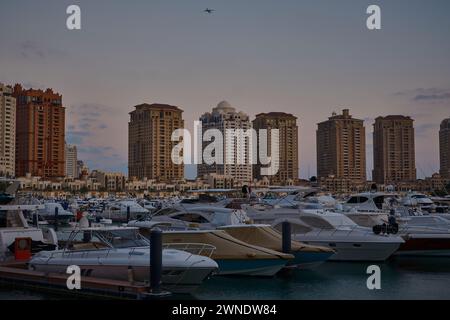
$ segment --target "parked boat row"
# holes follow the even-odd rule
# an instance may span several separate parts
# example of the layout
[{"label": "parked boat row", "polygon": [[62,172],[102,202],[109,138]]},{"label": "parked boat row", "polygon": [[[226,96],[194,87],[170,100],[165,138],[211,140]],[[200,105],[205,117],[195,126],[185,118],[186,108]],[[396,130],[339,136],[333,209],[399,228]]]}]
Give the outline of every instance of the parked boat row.
[{"label": "parked boat row", "polygon": [[[383,261],[397,255],[441,256],[450,257],[450,215],[431,206],[419,194],[409,193],[403,196],[387,192],[367,192],[353,195],[345,199],[336,199],[329,195],[320,195],[310,190],[301,190],[281,196],[274,193],[260,197],[252,196],[244,199],[210,196],[158,200],[142,199],[73,199],[63,202],[56,199],[15,199],[16,204],[0,206],[0,257],[12,256],[17,248],[17,239],[31,238],[33,255],[28,264],[31,270],[65,274],[68,265],[79,265],[84,276],[126,281],[148,282],[151,266],[150,237],[152,230],[161,230],[164,247],[162,253],[163,274],[162,286],[172,292],[190,292],[212,276],[273,276],[285,268],[298,269],[313,268],[327,261]],[[62,227],[55,232],[52,225]],[[290,189],[277,189],[280,193]]]}]

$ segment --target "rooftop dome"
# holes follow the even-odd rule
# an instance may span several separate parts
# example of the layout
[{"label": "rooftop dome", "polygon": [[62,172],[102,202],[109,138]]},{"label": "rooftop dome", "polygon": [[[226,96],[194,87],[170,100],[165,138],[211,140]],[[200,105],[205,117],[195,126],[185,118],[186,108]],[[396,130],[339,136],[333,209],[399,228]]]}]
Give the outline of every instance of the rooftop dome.
[{"label": "rooftop dome", "polygon": [[215,111],[221,112],[222,113],[226,113],[235,112],[235,108],[233,108],[227,101],[223,101],[219,103],[216,108],[212,109]]},{"label": "rooftop dome", "polygon": [[446,118],[448,119],[444,119],[441,123],[440,127],[442,128],[440,129],[448,129],[446,128],[450,129],[450,118]]}]

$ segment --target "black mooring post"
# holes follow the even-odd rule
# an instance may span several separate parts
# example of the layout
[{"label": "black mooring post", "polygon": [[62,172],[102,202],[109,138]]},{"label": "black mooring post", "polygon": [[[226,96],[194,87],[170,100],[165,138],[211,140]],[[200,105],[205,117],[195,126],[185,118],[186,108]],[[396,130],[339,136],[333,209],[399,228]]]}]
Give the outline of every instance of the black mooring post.
[{"label": "black mooring post", "polygon": [[39,226],[38,220],[39,221],[38,217],[38,213],[39,212],[35,211],[33,213],[33,223],[37,229]]},{"label": "black mooring post", "polygon": [[157,293],[160,291],[160,287],[162,275],[162,232],[159,230],[152,230],[150,237],[150,289],[152,293]]},{"label": "black mooring post", "polygon": [[127,220],[127,224],[130,220],[131,216],[130,206],[127,206],[127,214],[126,218]]},{"label": "black mooring post", "polygon": [[285,253],[291,253],[291,224],[288,222],[286,221],[282,223],[282,252]]},{"label": "black mooring post", "polygon": [[58,220],[59,208],[57,207],[55,207],[54,216],[54,226],[56,232],[58,229]]}]

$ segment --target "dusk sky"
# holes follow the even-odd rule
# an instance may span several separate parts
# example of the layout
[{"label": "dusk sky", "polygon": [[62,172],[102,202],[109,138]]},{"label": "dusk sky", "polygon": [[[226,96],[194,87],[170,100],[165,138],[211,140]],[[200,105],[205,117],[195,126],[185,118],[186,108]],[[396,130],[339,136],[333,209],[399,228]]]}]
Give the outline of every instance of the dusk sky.
[{"label": "dusk sky", "polygon": [[[66,112],[67,141],[78,146],[79,158],[86,161],[90,168],[127,172],[127,125],[132,107],[143,102],[172,104],[182,108],[187,129],[192,130],[194,120],[224,99],[253,117],[258,112],[281,111],[292,113],[298,117],[300,152],[300,176],[307,177],[316,174],[316,159],[315,134],[317,123],[325,120],[333,113],[349,107],[352,116],[365,120],[367,136],[367,171],[370,178],[372,167],[372,126],[375,116],[393,114],[408,115],[415,119],[417,171],[419,178],[439,170],[438,131],[441,120],[450,116],[450,0],[393,0],[389,1],[343,0],[338,1],[262,0],[158,0],[113,1],[108,0],[64,1],[2,0],[0,8],[0,81],[7,84],[22,83],[27,87],[40,88],[50,87],[62,94]],[[66,30],[66,7],[77,3],[82,9],[82,31]],[[382,30],[371,31],[366,28],[366,9],[371,4],[380,5],[382,12]],[[207,7],[217,10],[209,15],[202,11]],[[188,177],[192,177],[195,171],[188,169]]]}]

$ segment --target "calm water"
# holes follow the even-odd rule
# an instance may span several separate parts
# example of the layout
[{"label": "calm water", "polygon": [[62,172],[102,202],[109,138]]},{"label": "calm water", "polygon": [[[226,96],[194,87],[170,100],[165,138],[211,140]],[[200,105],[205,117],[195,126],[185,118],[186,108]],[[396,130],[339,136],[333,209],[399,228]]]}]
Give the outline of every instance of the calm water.
[{"label": "calm water", "polygon": [[[328,262],[313,270],[298,270],[289,275],[278,276],[273,278],[216,277],[209,280],[195,293],[194,298],[201,299],[337,299],[450,299],[450,258],[395,258],[387,263],[379,264],[381,271],[381,290],[368,290],[366,286],[367,275],[366,268],[371,263],[342,263]],[[54,299],[59,297],[39,293],[23,292],[19,290],[9,290],[0,288],[0,299]]]}]

